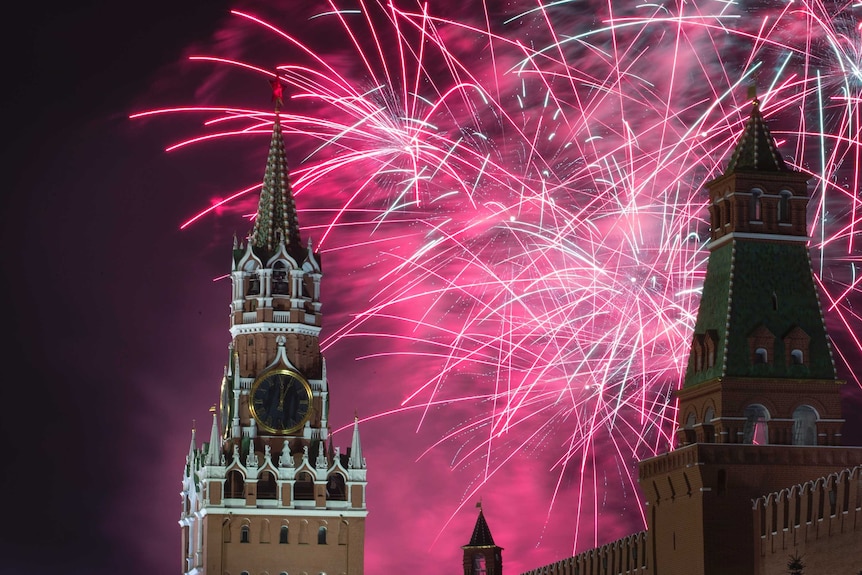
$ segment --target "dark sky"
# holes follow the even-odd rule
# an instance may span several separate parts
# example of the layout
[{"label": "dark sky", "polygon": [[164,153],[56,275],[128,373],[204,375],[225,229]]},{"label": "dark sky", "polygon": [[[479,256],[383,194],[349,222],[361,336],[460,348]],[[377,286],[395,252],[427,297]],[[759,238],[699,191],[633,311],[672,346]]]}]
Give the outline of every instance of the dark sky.
[{"label": "dark sky", "polygon": [[[135,415],[149,409],[132,383],[146,375],[157,388],[160,358],[173,356],[197,338],[201,326],[176,321],[178,307],[199,305],[188,290],[176,288],[198,263],[181,257],[195,252],[203,238],[178,233],[176,215],[163,207],[183,203],[168,194],[184,176],[162,163],[161,142],[146,139],[146,131],[134,130],[127,118],[134,102],[150,90],[157,71],[179,60],[188,44],[207,38],[227,11],[226,1],[176,2],[157,0],[145,3],[85,2],[16,3],[5,11],[3,104],[6,132],[3,159],[2,207],[4,330],[3,362],[5,367],[2,427],[5,446],[0,487],[9,505],[0,532],[0,573],[66,573],[153,572],[139,549],[128,549],[129,532],[145,540],[165,537],[135,514],[149,495],[143,487],[162,458],[155,445],[161,414],[149,412],[150,425],[142,430]],[[170,481],[172,498],[179,491],[179,468]],[[160,529],[176,530],[174,515]],[[200,359],[187,350],[191,364]],[[191,400],[177,393],[176,402]],[[154,328],[166,333],[153,338]]]},{"label": "dark sky", "polygon": [[[200,208],[200,197],[176,192],[196,185],[196,174],[184,160],[165,156],[163,135],[127,120],[131,111],[190,99],[188,93],[173,93],[159,83],[183,57],[189,46],[209,40],[230,7],[225,0],[178,2],[155,0],[130,6],[113,2],[16,3],[3,17],[14,33],[3,36],[6,143],[2,154],[5,182],[2,193],[3,284],[4,319],[2,427],[4,461],[0,487],[7,503],[6,517],[0,523],[0,574],[152,573],[179,562],[179,498],[181,463],[188,436],[168,437],[176,448],[165,452],[167,430],[206,419],[208,406],[195,391],[212,388],[214,401],[222,364],[213,360],[213,350],[223,350],[227,340],[227,291],[210,289],[205,280],[226,271],[227,250],[212,250],[209,228],[178,231],[179,218]],[[852,438],[862,435],[857,417],[845,428]],[[178,542],[166,562],[164,540]],[[161,511],[174,500],[177,509],[166,517]],[[852,412],[862,411],[857,395]],[[460,528],[473,522],[469,512]]]}]

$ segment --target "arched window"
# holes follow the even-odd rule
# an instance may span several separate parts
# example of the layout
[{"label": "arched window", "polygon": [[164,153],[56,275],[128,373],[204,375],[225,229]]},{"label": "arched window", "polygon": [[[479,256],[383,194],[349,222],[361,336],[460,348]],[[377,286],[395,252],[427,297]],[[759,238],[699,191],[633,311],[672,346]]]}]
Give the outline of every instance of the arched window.
[{"label": "arched window", "polygon": [[284,525],[280,527],[279,542],[281,544],[287,544],[288,542],[289,530],[288,526]]},{"label": "arched window", "polygon": [[276,479],[273,473],[269,471],[264,471],[260,476],[258,480],[257,499],[276,499],[277,495],[277,486]]},{"label": "arched window", "polygon": [[713,407],[709,406],[706,410],[705,412],[704,421],[705,424],[711,424],[713,419],[715,418],[715,411]]},{"label": "arched window", "polygon": [[694,368],[695,372],[701,372],[704,368],[704,335],[695,333],[693,336],[691,348],[691,355],[694,361]]},{"label": "arched window", "polygon": [[235,469],[228,473],[226,484],[225,498],[242,498],[244,490],[244,480],[241,472]]},{"label": "arched window", "polygon": [[696,424],[696,416],[694,412],[690,412],[687,417],[684,426],[684,441],[688,444],[697,442],[696,434],[694,429]]},{"label": "arched window", "polygon": [[786,190],[781,190],[778,206],[778,221],[781,223],[788,223],[790,220],[790,204],[791,192]]},{"label": "arched window", "polygon": [[486,575],[487,573],[486,559],[484,555],[476,553],[478,554],[474,554],[472,564],[472,575]]},{"label": "arched window", "polygon": [[254,272],[249,275],[248,283],[248,287],[246,295],[260,295],[260,278],[258,272]]},{"label": "arched window", "polygon": [[327,529],[325,526],[321,526],[318,530],[318,544],[326,544],[327,542]]},{"label": "arched window", "polygon": [[751,192],[750,204],[749,208],[751,221],[762,221],[762,191],[756,189]]},{"label": "arched window", "polygon": [[818,414],[811,406],[805,405],[801,405],[795,409],[792,416],[793,420],[792,440],[794,445],[817,445],[817,434],[816,423],[818,418]]},{"label": "arched window", "polygon": [[334,473],[327,478],[326,492],[328,500],[342,501],[346,501],[346,490],[344,477],[339,473]]},{"label": "arched window", "polygon": [[294,487],[294,498],[297,500],[314,500],[314,486],[313,479],[310,473],[303,471],[298,474],[296,480]]},{"label": "arched window", "polygon": [[278,261],[273,265],[272,284],[272,293],[275,295],[290,295],[290,285],[288,272],[286,264],[282,261]]},{"label": "arched window", "polygon": [[798,349],[793,349],[791,352],[791,363],[794,365],[804,365],[804,358],[802,350]]},{"label": "arched window", "polygon": [[717,344],[718,340],[718,333],[714,330],[708,330],[704,335],[704,354],[706,358],[706,369],[712,369],[715,365]]},{"label": "arched window", "polygon": [[766,349],[761,347],[755,350],[755,363],[760,364],[768,364],[768,353]]},{"label": "arched window", "polygon": [[250,529],[248,525],[243,525],[241,528],[241,533],[240,542],[243,543],[249,543],[250,541]]},{"label": "arched window", "polygon": [[757,404],[753,404],[746,407],[744,411],[744,415],[746,420],[743,435],[743,443],[747,444],[764,445],[768,445],[768,424],[769,416],[768,412],[764,406]]}]

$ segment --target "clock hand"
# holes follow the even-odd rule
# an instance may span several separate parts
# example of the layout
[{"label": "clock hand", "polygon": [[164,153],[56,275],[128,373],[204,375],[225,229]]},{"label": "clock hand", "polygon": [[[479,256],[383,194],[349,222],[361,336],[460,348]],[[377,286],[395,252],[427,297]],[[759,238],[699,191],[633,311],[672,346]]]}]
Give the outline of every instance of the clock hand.
[{"label": "clock hand", "polygon": [[283,408],[285,396],[288,388],[285,386],[283,381],[280,382],[281,390],[278,407],[278,411],[283,411]]}]

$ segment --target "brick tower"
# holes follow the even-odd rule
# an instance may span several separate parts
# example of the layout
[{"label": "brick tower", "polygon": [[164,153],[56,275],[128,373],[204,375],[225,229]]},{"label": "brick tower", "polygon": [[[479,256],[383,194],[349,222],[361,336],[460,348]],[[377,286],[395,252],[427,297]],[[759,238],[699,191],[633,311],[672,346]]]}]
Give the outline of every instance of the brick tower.
[{"label": "brick tower", "polygon": [[481,503],[478,503],[479,512],[470,541],[467,545],[462,546],[464,575],[502,575],[502,548],[495,544],[481,507]]},{"label": "brick tower", "polygon": [[809,258],[806,213],[809,200],[806,175],[787,168],[754,100],[750,118],[723,175],[707,183],[711,229],[710,255],[683,388],[678,393],[678,446],[673,452],[640,462],[640,485],[647,501],[649,536],[649,572],[664,575],[752,574],[755,552],[752,500],[766,493],[808,481],[862,463],[862,448],[840,447],[842,419],[838,382]]},{"label": "brick tower", "polygon": [[311,241],[303,246],[291,189],[279,115],[280,91],[276,86],[277,105],[270,148],[254,226],[246,242],[234,242],[231,275],[232,284],[229,357],[221,387],[220,418],[214,413],[209,441],[198,448],[193,434],[182,482],[182,573],[216,575],[298,574],[363,575],[366,504],[366,468],[356,421],[350,448],[345,455],[329,441],[329,392],[325,362],[318,343],[322,322],[320,294],[321,271],[320,254],[313,251]]}]

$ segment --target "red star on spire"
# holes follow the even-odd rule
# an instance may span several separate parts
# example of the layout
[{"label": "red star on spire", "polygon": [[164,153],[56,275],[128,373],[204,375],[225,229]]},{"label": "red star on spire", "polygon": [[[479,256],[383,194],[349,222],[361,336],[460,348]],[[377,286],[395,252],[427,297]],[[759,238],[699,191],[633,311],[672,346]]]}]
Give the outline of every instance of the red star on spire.
[{"label": "red star on spire", "polygon": [[276,110],[279,110],[283,104],[283,87],[277,75],[276,74],[276,78],[270,81],[272,89],[272,98],[276,106]]}]

